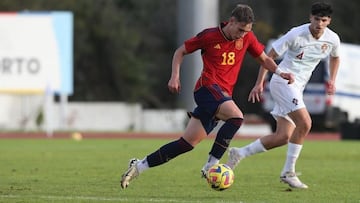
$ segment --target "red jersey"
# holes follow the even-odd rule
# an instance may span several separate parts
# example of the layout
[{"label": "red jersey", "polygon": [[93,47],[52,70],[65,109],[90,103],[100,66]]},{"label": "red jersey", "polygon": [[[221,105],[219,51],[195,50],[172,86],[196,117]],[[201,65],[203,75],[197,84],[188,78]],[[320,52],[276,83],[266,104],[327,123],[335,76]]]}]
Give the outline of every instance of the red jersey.
[{"label": "red jersey", "polygon": [[264,51],[264,47],[257,39],[253,32],[249,32],[242,38],[235,40],[229,41],[224,35],[221,28],[228,23],[222,23],[217,27],[205,29],[194,37],[189,39],[184,42],[186,50],[190,53],[195,51],[201,48],[201,52],[203,64],[203,69],[201,75],[196,84],[195,89],[204,86],[215,84],[219,85],[224,91],[230,95],[232,95],[235,84],[237,80],[246,51],[247,51],[255,58],[259,56]]}]

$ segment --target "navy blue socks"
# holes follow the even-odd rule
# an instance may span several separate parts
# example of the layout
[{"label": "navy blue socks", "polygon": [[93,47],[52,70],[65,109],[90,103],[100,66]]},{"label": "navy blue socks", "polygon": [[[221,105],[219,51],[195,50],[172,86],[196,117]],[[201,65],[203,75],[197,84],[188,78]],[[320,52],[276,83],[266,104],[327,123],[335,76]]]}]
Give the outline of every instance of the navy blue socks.
[{"label": "navy blue socks", "polygon": [[233,137],[236,133],[242,124],[243,120],[242,118],[232,118],[225,121],[225,122],[219,130],[211,150],[209,154],[220,160],[223,155],[227,149]]},{"label": "navy blue socks", "polygon": [[166,162],[179,155],[189,151],[195,148],[191,145],[181,137],[179,139],[164,145],[159,149],[151,154],[147,156],[147,159],[149,167],[152,167],[160,165]]}]

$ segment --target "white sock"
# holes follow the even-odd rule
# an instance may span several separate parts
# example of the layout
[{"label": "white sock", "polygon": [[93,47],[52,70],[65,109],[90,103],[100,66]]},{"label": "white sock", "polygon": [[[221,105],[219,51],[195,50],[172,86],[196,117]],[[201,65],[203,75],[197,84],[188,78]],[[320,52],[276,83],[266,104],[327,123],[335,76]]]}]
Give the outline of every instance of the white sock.
[{"label": "white sock", "polygon": [[267,151],[261,142],[260,139],[258,139],[253,142],[249,144],[244,147],[240,148],[240,153],[243,158],[253,155],[258,153],[265,152]]},{"label": "white sock", "polygon": [[210,154],[209,155],[208,159],[204,166],[204,169],[207,170],[212,166],[219,163],[219,159],[218,159]]},{"label": "white sock", "polygon": [[281,174],[283,174],[287,172],[295,172],[295,165],[298,158],[302,149],[302,147],[303,145],[291,143],[289,141],[288,145],[287,156],[284,166],[284,167]]},{"label": "white sock", "polygon": [[149,165],[148,164],[146,156],[144,159],[140,160],[137,164],[137,168],[139,173],[141,173],[146,170],[149,169]]}]

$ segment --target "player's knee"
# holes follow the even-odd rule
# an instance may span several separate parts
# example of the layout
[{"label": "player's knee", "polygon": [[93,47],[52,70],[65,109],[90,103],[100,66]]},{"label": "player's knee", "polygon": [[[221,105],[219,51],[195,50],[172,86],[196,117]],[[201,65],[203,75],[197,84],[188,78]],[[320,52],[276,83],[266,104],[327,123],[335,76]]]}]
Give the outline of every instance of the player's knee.
[{"label": "player's knee", "polygon": [[276,144],[277,142],[278,146],[281,146],[287,144],[289,141],[291,136],[292,135],[286,132],[278,132],[274,137],[275,140],[276,138]]},{"label": "player's knee", "polygon": [[300,133],[301,134],[306,135],[310,132],[312,124],[312,121],[310,120],[304,120],[296,124],[296,127]]}]

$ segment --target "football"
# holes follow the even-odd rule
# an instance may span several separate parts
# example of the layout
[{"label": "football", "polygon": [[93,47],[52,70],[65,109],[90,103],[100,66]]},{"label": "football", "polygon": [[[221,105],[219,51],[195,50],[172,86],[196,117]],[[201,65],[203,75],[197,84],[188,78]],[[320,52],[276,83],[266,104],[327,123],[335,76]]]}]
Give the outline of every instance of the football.
[{"label": "football", "polygon": [[217,191],[221,191],[227,189],[233,184],[234,180],[234,175],[233,171],[230,167],[225,164],[216,164],[209,169],[207,173],[207,181],[210,187],[215,190]]}]

